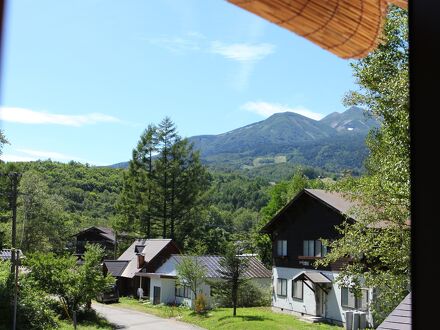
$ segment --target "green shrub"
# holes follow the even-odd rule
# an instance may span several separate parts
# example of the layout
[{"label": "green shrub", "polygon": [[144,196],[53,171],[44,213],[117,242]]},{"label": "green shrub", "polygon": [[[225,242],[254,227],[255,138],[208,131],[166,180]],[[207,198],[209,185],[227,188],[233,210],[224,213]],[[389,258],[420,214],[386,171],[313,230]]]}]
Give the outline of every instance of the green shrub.
[{"label": "green shrub", "polygon": [[[57,325],[54,320],[55,314],[51,309],[50,301],[44,293],[35,288],[35,284],[25,274],[20,274],[19,281],[19,287],[17,303],[17,329],[32,329],[39,330],[54,329]],[[5,328],[11,328],[6,325],[12,325],[14,282],[10,272],[10,262],[0,262],[0,324],[5,325]]]},{"label": "green shrub", "polygon": [[194,308],[196,313],[200,313],[198,314],[205,312],[207,308],[207,303],[205,295],[202,293],[198,293],[195,300],[195,306]]},{"label": "green shrub", "polygon": [[[270,288],[265,288],[258,285],[251,281],[245,281],[239,288],[238,292],[237,307],[248,307],[271,306],[271,293]],[[232,302],[231,298],[221,287],[225,284],[222,282],[218,282],[216,283],[211,283],[212,293],[214,304],[219,307],[232,307]]]}]

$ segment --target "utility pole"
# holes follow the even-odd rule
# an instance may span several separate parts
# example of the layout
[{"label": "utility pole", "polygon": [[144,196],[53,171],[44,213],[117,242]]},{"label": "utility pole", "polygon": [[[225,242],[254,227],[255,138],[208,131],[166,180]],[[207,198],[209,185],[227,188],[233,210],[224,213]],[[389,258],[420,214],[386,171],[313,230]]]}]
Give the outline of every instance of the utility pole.
[{"label": "utility pole", "polygon": [[11,271],[13,275],[15,275],[16,249],[16,225],[17,207],[18,185],[18,180],[22,173],[14,172],[10,172],[8,175],[10,179],[11,183],[10,203],[10,207],[12,211],[12,238],[11,245],[12,243],[11,256]]},{"label": "utility pole", "polygon": [[16,328],[16,324],[17,308],[18,287],[18,282],[19,262],[19,256],[20,252],[17,248],[16,253],[17,251],[17,256],[15,266],[15,276],[14,295],[14,302],[13,321],[13,330],[17,329]]},{"label": "utility pole", "polygon": [[21,173],[15,172],[9,172],[9,173],[0,175],[9,177],[11,186],[10,185],[9,204],[10,208],[12,211],[12,224],[11,257],[11,272],[15,282],[14,289],[14,298],[13,321],[13,325],[12,329],[15,330],[16,328],[17,301],[18,291],[18,276],[19,252],[16,246],[16,229],[17,207],[18,185]]}]

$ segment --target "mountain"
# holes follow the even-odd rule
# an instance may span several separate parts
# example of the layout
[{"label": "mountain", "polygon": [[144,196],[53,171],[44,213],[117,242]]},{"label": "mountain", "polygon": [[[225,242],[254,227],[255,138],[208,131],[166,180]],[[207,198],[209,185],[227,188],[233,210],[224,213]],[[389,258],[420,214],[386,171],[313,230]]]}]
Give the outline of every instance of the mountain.
[{"label": "mountain", "polygon": [[373,127],[378,127],[379,123],[375,120],[371,118],[366,117],[363,112],[363,109],[353,106],[348,109],[342,113],[334,112],[321,119],[320,122],[325,124],[335,129],[339,132],[350,131],[361,133],[367,133]]},{"label": "mountain", "polygon": [[[263,166],[274,165],[288,167],[299,164],[305,166],[319,169],[328,172],[339,173],[344,170],[362,171],[363,162],[368,153],[365,143],[365,136],[371,128],[378,127],[379,123],[373,119],[365,117],[362,108],[352,107],[341,113],[334,112],[318,121],[292,112],[277,113],[264,120],[218,135],[201,135],[188,138],[200,152],[202,161],[212,168],[223,170],[254,170]],[[128,163],[118,163],[111,167],[123,167]]]}]

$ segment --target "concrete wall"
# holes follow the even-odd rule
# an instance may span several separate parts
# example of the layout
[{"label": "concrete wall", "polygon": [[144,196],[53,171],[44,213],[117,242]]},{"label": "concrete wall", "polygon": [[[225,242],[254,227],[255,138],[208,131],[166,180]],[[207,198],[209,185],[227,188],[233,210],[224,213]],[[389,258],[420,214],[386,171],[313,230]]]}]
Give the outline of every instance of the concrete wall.
[{"label": "concrete wall", "polygon": [[[316,305],[315,294],[308,286],[304,284],[303,289],[303,301],[291,297],[292,287],[292,281],[290,280],[306,269],[275,267],[273,267],[273,280],[272,303],[274,309],[300,316],[307,315],[316,315]],[[325,310],[324,317],[335,323],[340,324],[345,323],[345,311],[354,310],[350,308],[341,307],[341,289],[337,284],[332,284],[330,289],[325,297]],[[287,279],[287,296],[283,297],[276,294],[276,286],[278,277]],[[339,272],[326,271],[319,271],[333,281]],[[367,317],[368,322],[371,324],[373,320],[370,313]],[[370,302],[372,295],[372,291],[370,288],[369,292]],[[313,288],[313,283],[306,281]]]}]

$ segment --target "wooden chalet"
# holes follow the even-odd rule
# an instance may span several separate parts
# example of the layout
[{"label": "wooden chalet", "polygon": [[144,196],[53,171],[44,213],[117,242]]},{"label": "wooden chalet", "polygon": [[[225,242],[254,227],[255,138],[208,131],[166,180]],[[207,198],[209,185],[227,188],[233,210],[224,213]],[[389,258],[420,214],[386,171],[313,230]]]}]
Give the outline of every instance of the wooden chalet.
[{"label": "wooden chalet", "polygon": [[85,247],[87,243],[92,244],[97,244],[101,246],[105,251],[104,259],[114,258],[116,249],[116,237],[114,232],[111,228],[103,227],[92,226],[85,229],[81,231],[74,235],[75,239],[75,254],[81,261],[85,252]]},{"label": "wooden chalet", "polygon": [[332,240],[339,238],[340,234],[336,231],[335,226],[340,225],[346,218],[347,211],[352,207],[353,203],[343,198],[341,194],[317,189],[304,189],[299,193],[262,228],[261,232],[270,235],[272,242],[273,268],[273,289],[272,306],[275,311],[285,312],[307,318],[312,321],[326,320],[338,324],[346,324],[345,316],[347,311],[361,311],[365,313],[365,317],[369,324],[373,323],[372,316],[368,309],[368,304],[373,293],[372,288],[362,288],[362,298],[357,298],[350,292],[348,287],[340,287],[334,281],[341,268],[348,259],[336,262],[326,267],[315,268],[312,262],[327,255],[328,249],[320,239]]}]

